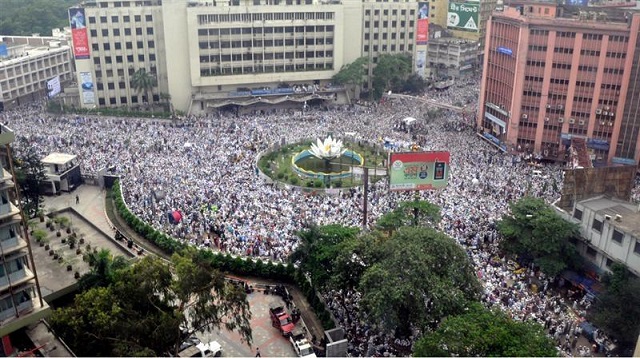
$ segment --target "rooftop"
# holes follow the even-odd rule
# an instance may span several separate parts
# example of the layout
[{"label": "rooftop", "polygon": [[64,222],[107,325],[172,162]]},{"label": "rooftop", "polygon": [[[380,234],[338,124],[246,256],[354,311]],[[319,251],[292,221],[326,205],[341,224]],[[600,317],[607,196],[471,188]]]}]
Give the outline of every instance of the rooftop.
[{"label": "rooftop", "polygon": [[42,163],[47,164],[54,164],[63,165],[77,158],[77,155],[74,155],[62,153],[52,153],[47,156],[41,160]]},{"label": "rooftop", "polygon": [[[640,213],[637,206],[629,202],[599,196],[594,198],[585,200],[577,203],[601,215],[607,215],[611,217],[610,224],[636,237],[640,237]],[[620,215],[621,219],[617,220],[615,215]]]}]

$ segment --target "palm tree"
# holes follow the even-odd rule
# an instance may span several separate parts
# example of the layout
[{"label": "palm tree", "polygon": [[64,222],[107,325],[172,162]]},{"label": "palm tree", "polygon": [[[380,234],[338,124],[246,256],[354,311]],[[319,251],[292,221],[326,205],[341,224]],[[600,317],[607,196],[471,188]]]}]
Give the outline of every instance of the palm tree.
[{"label": "palm tree", "polygon": [[135,89],[137,93],[143,93],[146,95],[147,103],[151,105],[153,101],[152,97],[150,95],[151,91],[156,85],[156,78],[152,74],[148,73],[145,69],[141,68],[134,73],[131,79],[131,86]]},{"label": "palm tree", "polygon": [[91,271],[82,276],[79,282],[80,287],[87,289],[94,287],[105,287],[112,283],[115,272],[130,265],[127,259],[122,256],[113,256],[108,249],[102,249],[97,252],[91,252],[87,254],[87,259],[92,267]]}]

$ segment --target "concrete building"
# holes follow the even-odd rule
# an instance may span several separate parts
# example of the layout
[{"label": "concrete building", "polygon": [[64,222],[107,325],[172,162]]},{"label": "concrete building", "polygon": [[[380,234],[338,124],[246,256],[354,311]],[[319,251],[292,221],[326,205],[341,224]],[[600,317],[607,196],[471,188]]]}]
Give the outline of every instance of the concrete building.
[{"label": "concrete building", "polygon": [[61,83],[72,81],[74,77],[70,49],[66,42],[58,37],[24,37],[0,36],[0,112],[5,108],[10,108],[25,103],[43,99],[47,93],[47,81],[59,75]]},{"label": "concrete building", "polygon": [[485,42],[487,26],[487,22],[498,5],[496,0],[451,0],[448,1],[447,22],[443,25],[456,37],[472,41],[477,42],[478,46],[477,54],[481,62],[484,55]]},{"label": "concrete building", "polygon": [[85,7],[70,9],[72,13],[84,12],[86,27],[71,30],[86,31],[88,49],[76,57],[78,89],[82,94],[82,107],[140,105],[145,93],[138,93],[131,85],[132,73],[142,68],[157,79],[150,100],[156,103],[170,97],[173,109],[193,113],[207,112],[223,107],[249,106],[259,110],[261,104],[268,105],[289,102],[322,101],[329,103],[344,103],[355,95],[331,84],[331,79],[343,66],[363,56],[368,57],[374,66],[379,55],[386,53],[404,53],[415,55],[416,45],[418,2],[414,0],[395,2],[343,0],[96,0],[83,3]]},{"label": "concrete building", "polygon": [[431,39],[428,44],[427,57],[432,78],[439,79],[449,77],[453,77],[458,78],[474,72],[478,64],[478,42],[456,38],[438,38],[436,39]]},{"label": "concrete building", "polygon": [[9,157],[6,153],[10,145],[15,139],[14,133],[4,125],[0,125],[0,144],[3,153],[2,158],[3,166],[0,170],[0,250],[1,261],[0,268],[0,334],[5,355],[9,356],[14,352],[9,335],[13,332],[37,321],[48,313],[49,307],[42,298],[30,244],[25,227],[26,221],[21,215],[21,209],[17,197],[17,193],[11,172],[12,168]]},{"label": "concrete building", "polygon": [[583,257],[589,262],[592,273],[599,275],[605,272],[610,272],[610,266],[615,262],[623,263],[635,276],[640,276],[640,212],[637,204],[600,196],[577,202],[573,212],[569,212],[556,208],[566,221],[578,223],[583,240],[575,242],[578,250]]},{"label": "concrete building", "polygon": [[638,52],[636,46],[640,24],[640,14],[610,9],[598,12],[579,11],[571,13],[553,3],[532,3],[517,9],[505,6],[504,12],[495,12],[488,24],[481,92],[478,115],[478,126],[486,138],[503,149],[534,152],[550,160],[563,160],[565,151],[573,138],[579,138],[585,142],[591,156],[596,162],[636,164],[640,153],[640,143],[637,139],[640,122],[638,114],[640,85],[638,85]]},{"label": "concrete building", "polygon": [[63,192],[71,192],[81,184],[82,180],[79,162],[76,155],[60,153],[51,153],[41,160],[45,170],[45,174],[47,178],[47,185],[44,189],[45,193],[54,195]]}]

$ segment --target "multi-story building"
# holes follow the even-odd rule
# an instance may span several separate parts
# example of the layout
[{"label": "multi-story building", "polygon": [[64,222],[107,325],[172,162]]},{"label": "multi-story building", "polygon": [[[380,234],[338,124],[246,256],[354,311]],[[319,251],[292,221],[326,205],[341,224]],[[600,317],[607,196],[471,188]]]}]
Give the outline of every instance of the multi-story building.
[{"label": "multi-story building", "polygon": [[70,46],[66,45],[66,41],[51,37],[22,37],[0,36],[0,112],[5,108],[10,108],[24,103],[44,99],[47,93],[47,81],[57,76],[62,83],[69,82],[74,78],[73,71],[73,65],[71,61]]},{"label": "multi-story building", "polygon": [[555,208],[564,219],[579,225],[582,239],[575,242],[578,252],[591,264],[586,266],[594,274],[599,275],[610,270],[610,266],[615,262],[623,263],[635,276],[640,276],[640,216],[637,204],[599,196],[578,202],[572,212],[567,212],[561,209]]},{"label": "multi-story building", "polygon": [[456,37],[473,41],[478,42],[478,49],[477,54],[482,61],[484,53],[484,43],[486,35],[486,25],[492,13],[497,8],[497,0],[450,0],[448,3],[447,17],[444,26]]},{"label": "multi-story building", "polygon": [[144,92],[138,92],[131,85],[133,73],[142,68],[157,79],[150,100],[156,102],[169,97],[174,109],[186,112],[205,112],[218,107],[269,104],[288,102],[325,101],[332,103],[347,101],[349,95],[344,89],[331,85],[331,78],[344,66],[365,55],[374,67],[378,56],[385,53],[407,53],[415,57],[419,3],[415,0],[396,2],[341,0],[96,0],[70,10],[79,88],[83,107],[136,105],[143,102]]},{"label": "multi-story building", "polygon": [[0,313],[0,334],[4,351],[7,356],[11,355],[13,350],[11,344],[10,333],[35,322],[44,317],[50,308],[42,298],[30,244],[27,238],[24,226],[25,221],[21,214],[21,210],[17,198],[16,187],[13,181],[9,156],[4,155],[15,138],[14,133],[4,125],[0,125],[0,143],[3,166],[0,170]]},{"label": "multi-story building", "polygon": [[428,46],[427,56],[432,77],[438,79],[449,77],[460,77],[474,72],[477,66],[478,60],[478,43],[474,41],[455,38],[437,38],[429,41]]},{"label": "multi-story building", "polygon": [[640,143],[637,139],[640,123],[638,93],[638,53],[636,46],[640,24],[640,14],[609,9],[607,11],[567,13],[564,8],[551,3],[532,3],[517,9],[505,6],[504,12],[495,12],[488,24],[481,92],[477,124],[485,137],[504,149],[535,152],[549,159],[563,159],[565,151],[573,138],[578,138],[586,143],[592,157],[601,162],[620,162],[637,163],[640,152]]}]

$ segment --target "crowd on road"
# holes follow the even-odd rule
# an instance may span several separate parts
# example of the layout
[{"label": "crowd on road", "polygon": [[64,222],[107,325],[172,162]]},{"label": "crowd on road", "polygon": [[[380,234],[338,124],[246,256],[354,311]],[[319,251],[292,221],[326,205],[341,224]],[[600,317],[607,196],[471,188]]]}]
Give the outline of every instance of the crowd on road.
[{"label": "crowd on road", "polygon": [[[420,192],[422,198],[440,206],[442,215],[441,229],[457,240],[467,251],[485,288],[483,300],[487,305],[500,307],[517,320],[535,320],[545,325],[556,338],[559,349],[570,354],[586,351],[572,340],[580,314],[586,308],[587,300],[577,296],[573,301],[562,301],[551,289],[559,284],[542,277],[540,289],[531,292],[528,272],[515,274],[497,249],[496,221],[508,210],[508,204],[528,193],[551,202],[558,199],[562,183],[562,172],[560,166],[531,167],[521,156],[502,153],[475,134],[459,114],[445,112],[441,118],[422,124],[422,133],[398,130],[398,122],[407,117],[423,118],[409,99],[396,99],[378,105],[306,110],[302,119],[298,112],[283,110],[246,114],[219,113],[200,117],[191,117],[179,122],[145,119],[63,116],[47,114],[37,105],[4,112],[2,120],[43,156],[55,151],[79,155],[83,173],[95,173],[104,168],[122,175],[123,196],[131,211],[154,226],[194,245],[230,253],[284,261],[298,245],[297,231],[306,223],[358,226],[362,223],[362,189],[358,188],[335,195],[316,195],[292,188],[275,185],[257,171],[256,157],[276,143],[322,138],[331,133],[335,136],[349,134],[356,140],[383,147],[383,137],[404,145],[417,142],[423,150],[447,150],[451,152],[451,168],[448,187],[444,190]],[[351,355],[396,355],[408,352],[416,335],[402,339],[383,335],[365,324],[357,309],[358,293],[332,291],[325,296],[335,315],[348,333]],[[400,201],[413,199],[413,193],[389,193],[386,180],[381,180],[369,187],[369,224],[373,225],[377,217],[395,207]],[[447,92],[446,98],[467,98],[468,87],[452,87]],[[179,210],[183,217],[177,224],[166,215]],[[541,171],[543,175],[533,175],[533,170]]]}]

